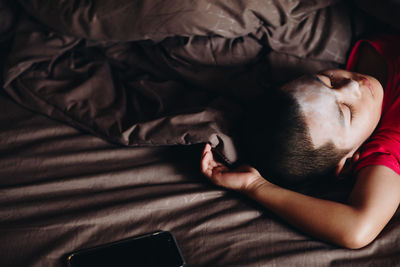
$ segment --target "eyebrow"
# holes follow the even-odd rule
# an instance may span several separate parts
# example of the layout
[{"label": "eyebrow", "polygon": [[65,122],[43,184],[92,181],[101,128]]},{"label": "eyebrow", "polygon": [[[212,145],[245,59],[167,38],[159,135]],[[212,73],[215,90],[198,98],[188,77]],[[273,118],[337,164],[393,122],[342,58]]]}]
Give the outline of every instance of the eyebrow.
[{"label": "eyebrow", "polygon": [[[337,107],[339,115],[338,117],[339,121],[342,126],[345,126],[345,119],[344,114],[341,108],[340,109],[340,104],[336,99],[335,103]],[[330,89],[330,87],[328,87],[326,83],[321,80],[317,75],[313,74],[311,74],[312,79],[320,83],[324,86]]]}]

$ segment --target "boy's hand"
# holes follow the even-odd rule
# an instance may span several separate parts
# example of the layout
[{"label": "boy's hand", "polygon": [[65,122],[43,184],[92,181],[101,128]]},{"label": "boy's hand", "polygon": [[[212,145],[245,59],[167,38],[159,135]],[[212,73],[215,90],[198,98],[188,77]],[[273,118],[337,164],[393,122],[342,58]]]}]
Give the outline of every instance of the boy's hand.
[{"label": "boy's hand", "polygon": [[201,163],[201,170],[204,175],[213,182],[218,185],[229,189],[246,192],[253,189],[253,187],[257,187],[262,184],[268,183],[260,174],[257,170],[247,165],[243,165],[235,169],[231,170],[220,162],[215,161],[209,144],[206,144],[202,154]]}]

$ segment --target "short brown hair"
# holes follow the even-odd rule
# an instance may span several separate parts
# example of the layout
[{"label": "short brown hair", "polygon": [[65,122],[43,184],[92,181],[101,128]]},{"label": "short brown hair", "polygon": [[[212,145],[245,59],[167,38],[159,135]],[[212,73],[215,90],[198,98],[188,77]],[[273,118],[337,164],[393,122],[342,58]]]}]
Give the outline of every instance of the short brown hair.
[{"label": "short brown hair", "polygon": [[264,177],[278,184],[285,186],[291,186],[312,181],[322,176],[332,174],[339,162],[349,151],[338,149],[331,141],[316,149],[314,148],[304,116],[296,99],[289,93],[280,89],[271,90],[260,98],[250,108],[245,119],[243,150],[247,161],[261,172]]}]

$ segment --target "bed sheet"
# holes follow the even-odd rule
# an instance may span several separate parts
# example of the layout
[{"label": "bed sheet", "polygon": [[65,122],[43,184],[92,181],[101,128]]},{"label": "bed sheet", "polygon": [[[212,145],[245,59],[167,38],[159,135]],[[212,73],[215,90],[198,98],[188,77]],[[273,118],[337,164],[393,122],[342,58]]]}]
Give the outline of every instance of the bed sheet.
[{"label": "bed sheet", "polygon": [[[66,255],[73,251],[94,246],[161,229],[171,231],[175,237],[189,266],[399,266],[400,216],[399,211],[386,228],[372,244],[361,250],[347,250],[314,239],[297,231],[255,203],[235,193],[216,187],[201,176],[198,168],[202,145],[186,146],[133,148],[110,144],[101,139],[22,108],[1,93],[0,103],[0,266],[65,266]],[[323,197],[338,199],[345,197],[349,184],[344,184],[337,187],[314,188],[310,194],[317,194]]]}]

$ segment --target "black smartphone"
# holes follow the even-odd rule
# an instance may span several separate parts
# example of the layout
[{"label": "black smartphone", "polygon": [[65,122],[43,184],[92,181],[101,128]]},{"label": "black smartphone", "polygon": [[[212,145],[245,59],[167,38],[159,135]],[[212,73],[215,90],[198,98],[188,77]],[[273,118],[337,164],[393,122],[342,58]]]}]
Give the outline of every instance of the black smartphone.
[{"label": "black smartphone", "polygon": [[153,267],[182,267],[186,266],[184,260],[174,237],[169,231],[158,231],[157,232],[130,238],[107,244],[79,251],[71,253],[68,257],[68,263],[70,267],[84,267],[93,266],[100,267],[104,266],[123,267],[127,266],[132,267],[140,266]]}]

